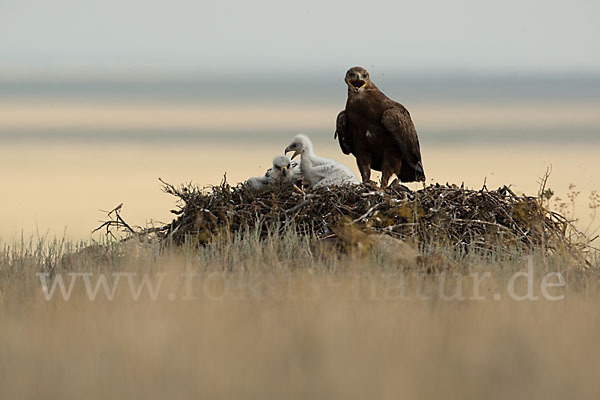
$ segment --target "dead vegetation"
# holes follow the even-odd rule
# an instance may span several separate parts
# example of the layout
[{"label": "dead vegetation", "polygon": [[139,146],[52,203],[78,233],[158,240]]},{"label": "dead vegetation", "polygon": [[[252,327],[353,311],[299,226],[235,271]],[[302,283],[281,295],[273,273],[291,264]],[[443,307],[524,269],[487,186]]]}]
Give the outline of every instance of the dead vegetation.
[{"label": "dead vegetation", "polygon": [[526,250],[541,250],[547,253],[566,251],[584,258],[588,242],[583,234],[577,231],[569,219],[549,209],[542,190],[537,197],[517,195],[507,186],[491,191],[484,185],[479,191],[455,185],[430,185],[414,192],[401,184],[393,184],[383,191],[372,185],[331,187],[300,194],[287,187],[278,187],[258,193],[242,184],[233,187],[224,179],[220,185],[202,188],[191,185],[176,186],[163,182],[163,191],[178,198],[178,208],[172,211],[176,216],[171,223],[143,229],[132,227],[125,222],[119,212],[119,207],[108,214],[110,218],[97,229],[105,229],[108,235],[114,229],[123,230],[131,236],[144,236],[158,239],[161,243],[180,245],[186,243],[203,245],[217,238],[228,238],[247,232],[257,232],[261,237],[291,229],[302,235],[311,235],[316,239],[343,242],[349,227],[367,234],[383,234],[414,243],[421,247],[432,244],[448,247],[462,253],[478,250],[493,251],[516,247]]}]

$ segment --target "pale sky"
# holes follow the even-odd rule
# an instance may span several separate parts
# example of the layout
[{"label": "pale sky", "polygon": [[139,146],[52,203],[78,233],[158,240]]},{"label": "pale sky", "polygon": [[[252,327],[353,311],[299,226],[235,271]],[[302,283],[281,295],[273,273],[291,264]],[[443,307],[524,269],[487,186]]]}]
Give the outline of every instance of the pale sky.
[{"label": "pale sky", "polygon": [[279,0],[212,1],[196,0],[0,0],[0,74],[27,73],[93,73],[122,72],[126,73],[204,71],[208,74],[248,71],[294,71],[313,75],[321,70],[345,71],[351,65],[375,66],[381,71],[416,71],[547,72],[600,71],[600,0],[485,0],[341,1],[307,0],[291,2]]}]

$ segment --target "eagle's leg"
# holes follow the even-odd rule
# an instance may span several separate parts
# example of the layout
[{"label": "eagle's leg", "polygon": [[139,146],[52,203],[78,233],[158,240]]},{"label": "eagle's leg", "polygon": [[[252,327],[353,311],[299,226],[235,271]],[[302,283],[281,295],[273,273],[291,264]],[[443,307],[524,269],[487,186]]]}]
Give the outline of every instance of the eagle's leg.
[{"label": "eagle's leg", "polygon": [[381,181],[381,189],[385,189],[388,185],[388,183],[392,175],[388,169],[384,168],[382,172]]},{"label": "eagle's leg", "polygon": [[363,158],[357,158],[357,165],[361,175],[362,182],[367,184],[370,180],[371,171],[370,160]]},{"label": "eagle's leg", "polygon": [[389,181],[393,174],[394,168],[397,161],[393,154],[388,154],[388,149],[384,149],[382,162],[381,169],[382,173],[381,178],[381,183],[380,185],[381,189],[385,189],[388,185]]}]

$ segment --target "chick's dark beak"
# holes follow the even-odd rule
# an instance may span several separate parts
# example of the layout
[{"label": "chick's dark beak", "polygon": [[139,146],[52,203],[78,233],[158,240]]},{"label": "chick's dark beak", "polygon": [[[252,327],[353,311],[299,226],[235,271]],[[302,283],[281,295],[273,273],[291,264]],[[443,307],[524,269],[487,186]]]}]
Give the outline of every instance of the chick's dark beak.
[{"label": "chick's dark beak", "polygon": [[[284,154],[286,154],[291,151],[293,151],[293,149],[289,146],[285,148]],[[300,154],[300,153],[296,150],[292,156],[291,159],[293,159]]]},{"label": "chick's dark beak", "polygon": [[288,173],[288,168],[285,166],[284,165],[281,169],[283,176],[286,177]]}]

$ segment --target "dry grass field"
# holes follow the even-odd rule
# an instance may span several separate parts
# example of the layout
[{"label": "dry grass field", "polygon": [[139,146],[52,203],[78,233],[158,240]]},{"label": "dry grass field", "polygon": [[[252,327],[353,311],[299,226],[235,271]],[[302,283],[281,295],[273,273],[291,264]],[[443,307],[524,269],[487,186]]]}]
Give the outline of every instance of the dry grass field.
[{"label": "dry grass field", "polygon": [[[471,254],[460,259],[444,248],[426,249],[429,256],[415,261],[406,251],[338,254],[306,237],[289,232],[262,240],[252,235],[214,242],[199,250],[184,246],[163,251],[156,244],[131,241],[91,247],[65,242],[21,241],[4,244],[0,260],[0,397],[4,399],[122,398],[171,399],[201,398],[324,399],[462,398],[595,399],[600,388],[597,376],[600,348],[596,343],[600,326],[598,260],[592,258],[595,268],[585,268],[566,255],[520,254],[509,249],[486,255]],[[62,278],[65,292],[53,283]]]}]

